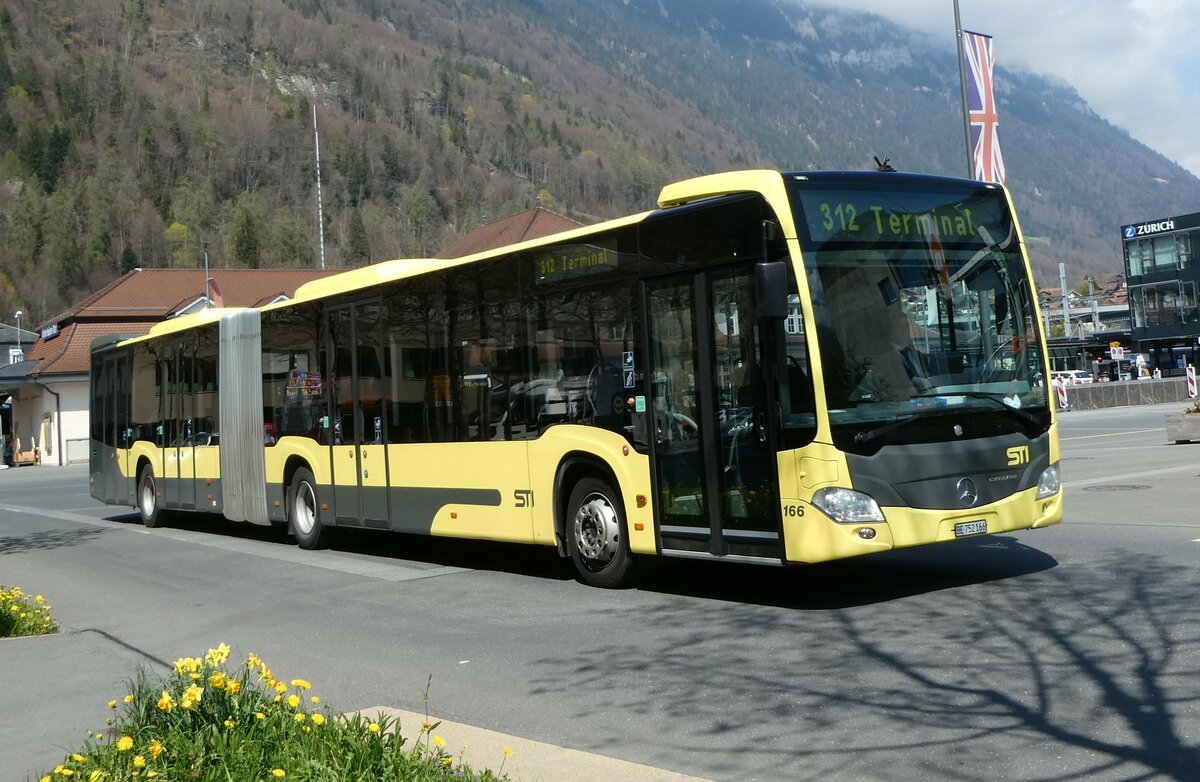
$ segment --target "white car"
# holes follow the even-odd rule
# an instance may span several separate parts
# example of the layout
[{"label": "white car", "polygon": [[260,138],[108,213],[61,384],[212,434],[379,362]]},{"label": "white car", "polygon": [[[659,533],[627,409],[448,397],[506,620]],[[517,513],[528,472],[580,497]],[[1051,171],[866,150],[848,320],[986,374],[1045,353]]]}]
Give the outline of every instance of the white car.
[{"label": "white car", "polygon": [[1094,379],[1090,373],[1082,370],[1071,370],[1067,371],[1056,371],[1052,373],[1052,376],[1066,382],[1071,385],[1092,384]]}]

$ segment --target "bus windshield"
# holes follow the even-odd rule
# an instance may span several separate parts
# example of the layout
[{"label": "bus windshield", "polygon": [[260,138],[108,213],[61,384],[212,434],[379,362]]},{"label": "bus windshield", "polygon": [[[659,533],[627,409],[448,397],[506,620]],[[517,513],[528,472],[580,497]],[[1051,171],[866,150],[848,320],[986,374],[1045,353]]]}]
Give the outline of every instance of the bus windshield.
[{"label": "bus windshield", "polygon": [[983,436],[1005,431],[1042,432],[1049,424],[1049,397],[1030,282],[1014,222],[1002,191],[988,185],[957,184],[939,180],[914,187],[913,178],[898,176],[895,190],[872,186],[800,180],[792,182],[794,208],[814,310],[831,429],[836,445],[856,451],[868,441],[923,442],[946,438],[950,427],[918,425],[933,419],[972,423],[966,436]]}]

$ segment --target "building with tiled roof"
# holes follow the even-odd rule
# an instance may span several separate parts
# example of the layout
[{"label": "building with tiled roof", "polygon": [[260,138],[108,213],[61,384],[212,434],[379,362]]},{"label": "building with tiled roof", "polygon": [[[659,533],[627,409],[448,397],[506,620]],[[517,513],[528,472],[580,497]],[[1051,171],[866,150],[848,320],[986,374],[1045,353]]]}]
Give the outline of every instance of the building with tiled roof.
[{"label": "building with tiled roof", "polygon": [[24,353],[24,361],[0,367],[0,396],[9,395],[12,407],[11,423],[6,422],[5,436],[15,436],[22,452],[37,448],[42,462],[57,465],[88,460],[88,378],[91,341],[110,334],[142,335],[160,321],[211,306],[253,307],[292,297],[299,285],[334,274],[337,270],[211,270],[206,281],[204,272],[196,269],[135,269],[39,327],[36,340]]},{"label": "building with tiled roof", "polygon": [[484,225],[438,252],[434,257],[445,259],[461,258],[477,253],[579,228],[582,224],[539,206]]}]

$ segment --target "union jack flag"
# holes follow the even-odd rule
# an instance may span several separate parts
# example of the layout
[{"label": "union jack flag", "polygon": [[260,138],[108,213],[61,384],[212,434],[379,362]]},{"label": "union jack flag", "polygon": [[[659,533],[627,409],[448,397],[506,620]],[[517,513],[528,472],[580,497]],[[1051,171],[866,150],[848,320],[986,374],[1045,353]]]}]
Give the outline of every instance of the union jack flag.
[{"label": "union jack flag", "polygon": [[964,49],[966,56],[968,107],[973,159],[974,179],[1003,183],[1005,178],[1005,169],[1000,144],[998,128],[999,121],[993,88],[994,56],[991,36],[963,30]]}]

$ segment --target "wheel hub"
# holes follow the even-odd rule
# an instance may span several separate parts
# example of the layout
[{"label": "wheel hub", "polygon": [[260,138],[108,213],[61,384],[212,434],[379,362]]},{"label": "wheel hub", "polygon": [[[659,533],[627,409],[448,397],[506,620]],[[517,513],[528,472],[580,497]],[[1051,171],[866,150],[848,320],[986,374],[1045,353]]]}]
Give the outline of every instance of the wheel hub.
[{"label": "wheel hub", "polygon": [[574,535],[577,548],[583,558],[597,562],[609,562],[616,553],[619,534],[619,525],[616,511],[604,496],[596,494],[588,497],[581,505],[574,519]]}]

